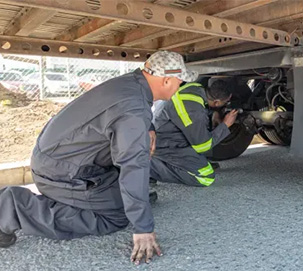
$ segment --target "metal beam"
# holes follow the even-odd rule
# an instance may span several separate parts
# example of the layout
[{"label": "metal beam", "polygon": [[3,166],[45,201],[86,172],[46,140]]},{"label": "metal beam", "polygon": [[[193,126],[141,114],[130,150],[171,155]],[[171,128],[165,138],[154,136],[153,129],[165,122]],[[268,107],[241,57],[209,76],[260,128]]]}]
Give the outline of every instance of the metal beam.
[{"label": "metal beam", "polygon": [[[210,40],[213,39],[213,36],[202,36],[202,37],[195,34],[190,38],[185,38],[181,41],[176,42],[176,39],[178,39],[177,35],[172,36],[168,38],[162,42],[161,49],[166,50],[167,50],[184,46],[191,44],[197,43]],[[253,2],[252,2],[241,5],[221,12],[214,14],[214,16],[222,18],[224,18],[238,14],[244,11],[248,11],[255,8],[264,6],[277,1],[278,0],[258,0]]]},{"label": "metal beam", "polygon": [[[302,18],[303,12],[303,6],[297,1],[290,1],[286,9],[284,5],[287,2],[279,2],[270,9],[272,10],[261,10],[258,14],[264,15],[262,16],[259,15],[260,19],[256,19],[253,13],[250,17],[246,14],[245,18],[240,18],[238,19],[249,21],[253,20],[258,23],[256,25],[267,27],[274,27],[278,24],[284,21],[291,21],[295,19]],[[198,52],[204,51],[209,49],[209,40],[202,40],[199,42],[198,40],[194,40],[195,44],[193,51]],[[301,41],[297,39],[297,34],[293,34],[294,43],[298,43]],[[218,45],[213,49],[221,48],[227,45],[223,43]],[[268,14],[272,14],[272,18],[268,19]],[[209,37],[212,39],[214,37]],[[241,43],[239,40],[238,43]],[[184,46],[184,43],[181,45]]]},{"label": "metal beam", "polygon": [[294,50],[303,50],[300,48],[276,48],[274,49],[262,50],[254,52],[246,53],[241,54],[232,56],[221,57],[213,59],[187,63],[190,68],[199,72],[199,74],[211,74],[227,72],[244,70],[261,68],[272,67],[292,66],[292,55]]},{"label": "metal beam", "polygon": [[[174,30],[162,30],[154,29],[154,33],[148,35],[144,34],[140,36],[140,28],[137,32],[138,37],[137,39],[129,38],[136,33],[130,33],[126,37],[126,41],[120,43],[120,45],[127,46],[131,46],[139,44],[158,38],[162,37],[166,37],[177,32]],[[224,18],[232,15],[236,14],[245,8],[249,9],[248,10],[256,7],[256,5],[264,5],[266,1],[268,3],[269,1],[273,2],[278,0],[256,0],[256,1],[245,3],[240,6],[234,6],[234,3],[231,1],[227,1],[225,5],[228,5],[227,9],[223,11],[217,12],[219,13],[214,12],[213,16]],[[198,40],[193,42],[197,42],[210,39],[213,37],[211,36],[205,36],[201,38],[201,34],[193,33],[189,33],[192,37],[184,39],[176,46],[174,45],[179,42],[175,41],[181,38],[179,33],[168,38],[170,40],[169,42],[163,41],[160,49],[168,49],[180,47],[184,45],[184,46],[190,44],[188,41],[189,40],[197,39]],[[190,6],[187,10],[194,12],[201,9],[200,6],[201,2]],[[162,2],[167,4],[174,1],[167,1],[163,0]],[[204,15],[209,13],[202,12]],[[158,4],[160,0],[159,1],[154,2]],[[185,33],[180,34],[183,36]]]},{"label": "metal beam", "polygon": [[[271,49],[276,48],[275,46],[251,42],[243,42],[234,46],[229,46],[225,48],[222,48],[214,50],[210,50],[206,52],[198,52],[200,53],[192,54],[188,55],[188,58],[189,62],[192,61],[204,60],[208,59],[221,57],[233,55],[246,53],[254,51]],[[233,42],[235,41],[230,41]]]},{"label": "metal beam", "polygon": [[15,20],[5,32],[4,35],[9,35],[28,36],[33,32],[41,25],[46,22],[56,14],[56,11],[40,9],[38,8],[32,8],[21,14],[21,16],[15,19]]},{"label": "metal beam", "polygon": [[[79,41],[85,41],[86,39],[90,39],[101,34],[118,26],[122,23],[122,24],[125,22],[118,21],[119,23],[104,19],[95,18],[87,23],[79,27],[75,27],[69,30],[67,34],[60,35],[54,39],[59,40],[72,41],[70,40]],[[151,30],[147,29],[152,32],[148,36],[144,35],[144,37],[134,41],[127,42],[123,43],[121,41],[119,45],[124,46],[133,46],[137,44],[143,43],[147,40],[149,41],[156,38],[163,36],[168,35],[175,32],[174,30],[159,30],[159,28],[152,28]],[[173,4],[177,0],[156,0],[152,3],[156,3],[162,5],[168,5]],[[186,5],[190,5],[189,1]],[[108,23],[104,23],[105,20]],[[105,44],[109,44],[106,42],[105,40]]]},{"label": "metal beam", "polygon": [[303,56],[301,51],[299,56],[294,58],[293,61],[294,84],[294,99],[295,103],[294,110],[294,120],[293,125],[291,145],[290,150],[292,154],[299,157],[303,157],[303,146],[302,142],[303,126],[303,105],[302,107],[303,99]]},{"label": "metal beam", "polygon": [[34,55],[66,57],[86,58],[93,59],[119,60],[128,61],[137,61],[144,62],[155,50],[151,50],[110,46],[106,46],[98,44],[92,44],[73,42],[56,41],[12,36],[4,36],[0,35],[0,53],[11,54]]},{"label": "metal beam", "polygon": [[104,0],[99,0],[100,6],[92,8],[84,1],[76,1],[66,0],[62,1],[42,0],[2,0],[2,2],[9,3],[17,5],[30,6],[64,12],[68,11],[83,16],[89,16],[119,20],[147,25],[162,27],[172,29],[211,35],[230,37],[242,40],[247,40],[256,42],[272,44],[282,46],[292,46],[292,37],[286,32],[238,22],[195,13],[182,10],[175,8],[158,5],[137,1],[132,1],[122,2],[113,0],[110,5]]}]

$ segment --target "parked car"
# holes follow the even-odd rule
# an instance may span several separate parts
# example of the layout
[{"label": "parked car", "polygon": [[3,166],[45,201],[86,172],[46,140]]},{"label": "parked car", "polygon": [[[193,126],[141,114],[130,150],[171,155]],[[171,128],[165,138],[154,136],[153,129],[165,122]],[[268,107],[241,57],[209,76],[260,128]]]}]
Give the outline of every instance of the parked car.
[{"label": "parked car", "polygon": [[90,74],[85,74],[80,77],[79,80],[79,87],[85,91],[87,91],[91,89],[109,79],[110,79],[109,77],[103,74],[93,73],[88,73]]},{"label": "parked car", "polygon": [[40,74],[38,73],[32,73],[26,77],[24,82],[20,85],[20,90],[24,91],[26,92],[28,97],[34,97],[39,94],[40,90]]},{"label": "parked car", "polygon": [[6,88],[13,91],[16,91],[20,89],[20,86],[24,81],[22,76],[21,73],[14,71],[10,71],[6,72],[0,72],[0,83]]},{"label": "parked car", "polygon": [[67,96],[69,95],[74,96],[82,93],[80,88],[74,82],[69,82],[67,76],[62,73],[58,73],[48,72],[43,74],[43,82],[40,74],[36,73],[29,75],[24,82],[21,87],[22,90],[26,91],[32,95],[38,94],[42,85],[45,87],[43,93],[46,97],[57,96]]}]

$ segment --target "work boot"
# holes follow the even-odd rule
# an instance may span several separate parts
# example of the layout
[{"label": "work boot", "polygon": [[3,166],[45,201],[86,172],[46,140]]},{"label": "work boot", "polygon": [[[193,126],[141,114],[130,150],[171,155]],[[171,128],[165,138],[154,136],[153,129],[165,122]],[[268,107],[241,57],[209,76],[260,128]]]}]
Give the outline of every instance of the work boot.
[{"label": "work boot", "polygon": [[153,187],[157,185],[157,180],[156,179],[150,178],[149,181],[150,186]]},{"label": "work boot", "polygon": [[152,204],[156,202],[158,198],[157,192],[155,191],[150,191],[149,194],[149,200],[150,204]]},{"label": "work boot", "polygon": [[16,242],[17,237],[16,237],[15,233],[9,234],[7,234],[3,233],[0,229],[0,248],[6,248],[12,245]]},{"label": "work boot", "polygon": [[216,162],[210,162],[211,165],[214,170],[219,169],[220,168],[220,164]]}]

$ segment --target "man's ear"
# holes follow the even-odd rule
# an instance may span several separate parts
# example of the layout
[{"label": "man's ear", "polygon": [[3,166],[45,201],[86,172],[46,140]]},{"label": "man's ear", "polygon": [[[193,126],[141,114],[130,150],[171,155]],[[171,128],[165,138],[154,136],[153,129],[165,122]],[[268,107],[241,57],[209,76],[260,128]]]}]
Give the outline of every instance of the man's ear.
[{"label": "man's ear", "polygon": [[163,86],[168,86],[170,83],[169,77],[164,77],[163,80]]}]

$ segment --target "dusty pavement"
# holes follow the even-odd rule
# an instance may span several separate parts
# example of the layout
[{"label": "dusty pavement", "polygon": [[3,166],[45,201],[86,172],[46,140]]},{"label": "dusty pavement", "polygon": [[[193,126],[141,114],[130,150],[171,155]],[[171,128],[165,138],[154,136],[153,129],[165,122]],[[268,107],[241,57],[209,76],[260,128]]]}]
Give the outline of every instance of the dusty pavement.
[{"label": "dusty pavement", "polygon": [[221,163],[221,168],[217,175],[217,181],[212,187],[202,189],[175,185],[158,185],[157,190],[160,198],[153,208],[159,240],[163,250],[164,256],[160,258],[156,257],[150,265],[144,264],[136,268],[128,261],[131,249],[131,229],[103,237],[88,237],[81,239],[69,241],[56,241],[34,237],[27,237],[20,234],[18,242],[15,246],[7,250],[0,250],[0,271],[62,270],[66,271],[107,270],[115,271],[122,270],[203,270],[210,271],[214,270],[233,271],[278,270],[301,271],[303,267],[303,221],[302,217],[303,205],[303,160],[296,160],[289,155],[287,148],[276,147],[272,148],[248,150],[242,157]]}]

